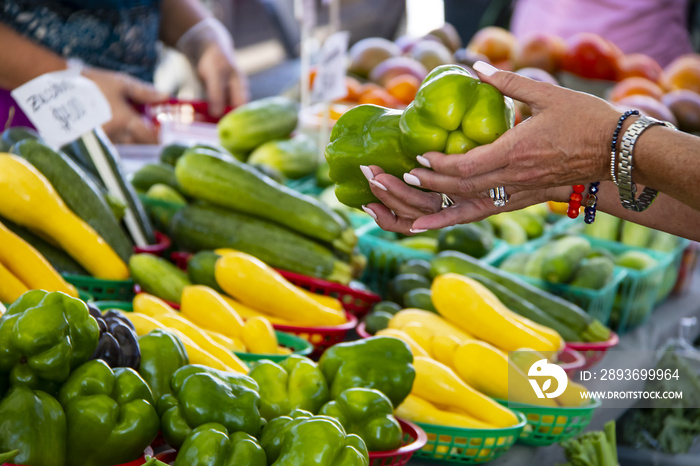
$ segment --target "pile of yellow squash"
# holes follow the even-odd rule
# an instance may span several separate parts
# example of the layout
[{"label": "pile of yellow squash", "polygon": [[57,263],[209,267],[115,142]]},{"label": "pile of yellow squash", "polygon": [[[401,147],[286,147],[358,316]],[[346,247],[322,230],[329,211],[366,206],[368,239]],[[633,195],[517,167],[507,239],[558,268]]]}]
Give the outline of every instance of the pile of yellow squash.
[{"label": "pile of yellow squash", "polygon": [[446,274],[436,278],[431,286],[432,300],[439,314],[417,309],[404,309],[393,316],[387,329],[380,330],[377,335],[393,336],[406,342],[414,354],[416,378],[411,394],[396,411],[398,415],[414,421],[462,428],[499,428],[517,423],[517,416],[493,400],[497,399],[550,407],[564,407],[579,406],[590,402],[580,394],[587,388],[570,381],[563,395],[556,398],[537,398],[527,378],[528,368],[539,359],[553,359],[565,344],[557,332],[530,321],[508,310],[491,292],[478,282],[468,277],[455,274]]}]

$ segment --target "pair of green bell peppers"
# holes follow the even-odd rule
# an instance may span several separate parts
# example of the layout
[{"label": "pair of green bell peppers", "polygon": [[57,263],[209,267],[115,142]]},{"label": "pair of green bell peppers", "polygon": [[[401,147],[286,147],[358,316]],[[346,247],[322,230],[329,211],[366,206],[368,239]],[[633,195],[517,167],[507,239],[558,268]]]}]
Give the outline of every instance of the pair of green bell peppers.
[{"label": "pair of green bell peppers", "polygon": [[324,155],[330,166],[329,176],[336,184],[336,196],[340,202],[354,208],[378,201],[371,191],[367,181],[359,169],[359,165],[378,165],[386,172],[400,178],[409,171],[420,166],[415,157],[431,151],[453,154],[465,153],[476,146],[491,143],[514,124],[514,109],[511,99],[505,99],[497,89],[472,77],[464,68],[456,65],[443,65],[435,68],[423,81],[413,102],[402,112],[373,105],[360,105],[343,114],[334,127]]}]

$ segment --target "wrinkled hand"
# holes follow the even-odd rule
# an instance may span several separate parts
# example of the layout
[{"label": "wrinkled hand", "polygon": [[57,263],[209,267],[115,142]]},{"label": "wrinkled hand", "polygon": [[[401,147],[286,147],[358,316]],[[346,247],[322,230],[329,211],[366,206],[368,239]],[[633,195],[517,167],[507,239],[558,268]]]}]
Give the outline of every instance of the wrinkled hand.
[{"label": "wrinkled hand", "polygon": [[238,67],[232,50],[223,50],[222,45],[216,42],[211,42],[203,51],[197,64],[197,72],[205,87],[209,103],[210,113],[214,116],[222,115],[226,106],[240,106],[250,99],[247,79],[245,75]]},{"label": "wrinkled hand", "polygon": [[102,127],[112,142],[122,144],[156,144],[158,140],[157,128],[134,108],[133,104],[145,104],[159,102],[169,97],[159,92],[150,84],[125,74],[96,68],[86,68],[81,72],[84,76],[96,83],[110,104],[113,119]]}]

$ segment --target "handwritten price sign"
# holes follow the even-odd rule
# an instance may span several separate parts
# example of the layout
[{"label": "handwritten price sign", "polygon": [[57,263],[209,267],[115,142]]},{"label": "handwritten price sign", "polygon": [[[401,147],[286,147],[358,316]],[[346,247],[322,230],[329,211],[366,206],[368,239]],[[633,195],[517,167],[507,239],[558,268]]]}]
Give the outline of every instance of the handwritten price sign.
[{"label": "handwritten price sign", "polygon": [[12,91],[11,95],[45,140],[52,145],[61,146],[78,138],[82,135],[111,120],[112,116],[109,104],[97,85],[88,79],[81,76],[74,70],[66,70],[42,75]]}]

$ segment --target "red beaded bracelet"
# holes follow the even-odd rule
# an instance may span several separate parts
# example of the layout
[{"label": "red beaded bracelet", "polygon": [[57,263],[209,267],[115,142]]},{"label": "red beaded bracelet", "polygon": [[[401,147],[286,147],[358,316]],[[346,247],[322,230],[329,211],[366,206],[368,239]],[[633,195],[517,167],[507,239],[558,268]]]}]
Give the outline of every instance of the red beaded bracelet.
[{"label": "red beaded bracelet", "polygon": [[583,198],[582,194],[585,189],[585,185],[573,185],[573,192],[570,196],[567,213],[568,217],[573,219],[577,218],[580,212],[580,209]]}]

